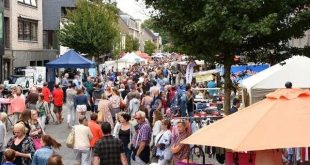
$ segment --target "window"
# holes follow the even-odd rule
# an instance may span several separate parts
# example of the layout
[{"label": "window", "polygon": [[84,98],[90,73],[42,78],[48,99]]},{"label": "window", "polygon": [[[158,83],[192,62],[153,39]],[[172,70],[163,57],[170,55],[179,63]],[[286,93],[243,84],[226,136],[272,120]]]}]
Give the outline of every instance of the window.
[{"label": "window", "polygon": [[4,0],[4,7],[7,9],[9,9],[10,5],[10,1],[8,0]]},{"label": "window", "polygon": [[46,66],[46,64],[50,61],[48,60],[44,60],[44,66]]},{"label": "window", "polygon": [[42,61],[37,61],[37,65],[35,66],[42,66]]},{"label": "window", "polygon": [[33,41],[37,41],[38,24],[37,21],[33,20],[21,19],[19,17],[18,22],[18,39],[20,40]]},{"label": "window", "polygon": [[30,66],[36,66],[36,61],[30,61]]},{"label": "window", "polygon": [[32,6],[37,7],[37,0],[18,0],[18,2],[24,4]]}]

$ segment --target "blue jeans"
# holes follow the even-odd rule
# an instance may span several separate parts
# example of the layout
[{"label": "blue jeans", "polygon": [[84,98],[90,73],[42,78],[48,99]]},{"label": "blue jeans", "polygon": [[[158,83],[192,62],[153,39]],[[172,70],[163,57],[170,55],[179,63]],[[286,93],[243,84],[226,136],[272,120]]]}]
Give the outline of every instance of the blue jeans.
[{"label": "blue jeans", "polygon": [[186,107],[182,107],[180,108],[181,116],[182,117],[186,117],[187,115],[186,111]]},{"label": "blue jeans", "polygon": [[128,163],[128,165],[131,165],[131,156],[132,150],[126,146],[124,148],[125,153]]}]

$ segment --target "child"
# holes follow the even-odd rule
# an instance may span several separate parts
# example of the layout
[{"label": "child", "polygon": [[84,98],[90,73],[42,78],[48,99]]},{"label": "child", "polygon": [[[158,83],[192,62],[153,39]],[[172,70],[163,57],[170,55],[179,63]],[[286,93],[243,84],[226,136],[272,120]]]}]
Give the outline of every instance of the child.
[{"label": "child", "polygon": [[6,149],[4,152],[4,158],[5,160],[3,164],[1,165],[14,165],[16,164],[12,163],[14,161],[15,157],[15,151],[11,149]]}]

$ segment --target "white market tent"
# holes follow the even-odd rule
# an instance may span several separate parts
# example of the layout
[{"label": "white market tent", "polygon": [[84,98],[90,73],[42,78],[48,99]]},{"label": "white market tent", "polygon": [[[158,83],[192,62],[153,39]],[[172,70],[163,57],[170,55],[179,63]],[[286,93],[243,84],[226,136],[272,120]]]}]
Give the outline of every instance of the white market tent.
[{"label": "white market tent", "polygon": [[163,58],[165,56],[163,54],[159,53],[156,54],[150,57],[157,58]]},{"label": "white market tent", "polygon": [[138,63],[142,62],[147,63],[147,60],[143,58],[132,52],[133,53],[128,53],[124,55],[121,59],[117,60],[120,62],[136,63]]},{"label": "white market tent", "polygon": [[310,88],[310,58],[302,56],[293,56],[293,57],[273,66],[246,79],[241,82],[240,86],[246,89],[249,95],[250,99],[250,104],[257,102],[265,97],[266,94],[280,88],[285,88],[285,83],[289,81],[293,83],[293,88]]}]

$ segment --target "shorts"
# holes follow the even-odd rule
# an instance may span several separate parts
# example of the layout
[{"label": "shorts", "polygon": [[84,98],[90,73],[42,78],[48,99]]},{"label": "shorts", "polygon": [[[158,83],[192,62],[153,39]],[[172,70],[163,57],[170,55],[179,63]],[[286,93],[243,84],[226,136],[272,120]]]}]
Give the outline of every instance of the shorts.
[{"label": "shorts", "polygon": [[54,105],[54,107],[53,112],[56,113],[61,113],[62,111],[62,106],[58,106]]},{"label": "shorts", "polygon": [[76,111],[79,112],[86,112],[87,110],[87,106],[85,105],[77,105],[76,107]]}]

